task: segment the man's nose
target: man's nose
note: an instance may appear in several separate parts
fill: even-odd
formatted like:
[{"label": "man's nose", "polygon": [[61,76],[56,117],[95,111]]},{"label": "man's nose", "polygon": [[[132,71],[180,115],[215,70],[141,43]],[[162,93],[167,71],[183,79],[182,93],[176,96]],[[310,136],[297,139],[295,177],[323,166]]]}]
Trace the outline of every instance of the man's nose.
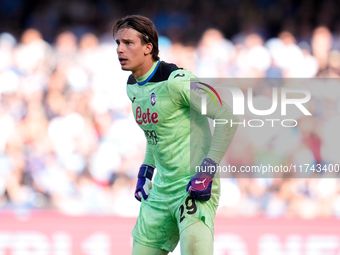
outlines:
[{"label": "man's nose", "polygon": [[117,47],[117,51],[118,53],[122,53],[124,51],[123,47],[124,48],[122,44],[119,44]]}]

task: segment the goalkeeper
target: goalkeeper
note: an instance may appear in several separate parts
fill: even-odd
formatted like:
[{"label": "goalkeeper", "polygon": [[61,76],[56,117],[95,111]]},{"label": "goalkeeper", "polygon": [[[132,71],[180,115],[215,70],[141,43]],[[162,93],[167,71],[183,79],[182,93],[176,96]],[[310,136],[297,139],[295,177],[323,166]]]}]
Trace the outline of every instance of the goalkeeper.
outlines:
[{"label": "goalkeeper", "polygon": [[[214,171],[194,171],[196,165],[203,169],[217,166],[226,152],[236,130],[236,126],[218,125],[212,137],[207,117],[214,119],[232,119],[234,123],[238,119],[232,115],[232,110],[225,104],[216,106],[212,99],[207,98],[207,116],[201,114],[201,101],[197,99],[199,95],[196,84],[197,78],[190,72],[168,63],[159,60],[158,35],[154,25],[148,18],[137,15],[130,15],[115,22],[113,26],[113,35],[116,41],[118,58],[122,69],[132,72],[127,82],[127,93],[132,103],[132,107],[136,123],[144,131],[147,142],[145,157],[139,170],[135,198],[141,202],[139,217],[132,233],[134,239],[132,255],[160,255],[167,254],[175,248],[180,240],[182,254],[208,255],[213,253],[214,218],[219,199],[220,189],[220,182]],[[151,181],[154,182],[151,190]],[[190,148],[195,151],[190,152]]]}]

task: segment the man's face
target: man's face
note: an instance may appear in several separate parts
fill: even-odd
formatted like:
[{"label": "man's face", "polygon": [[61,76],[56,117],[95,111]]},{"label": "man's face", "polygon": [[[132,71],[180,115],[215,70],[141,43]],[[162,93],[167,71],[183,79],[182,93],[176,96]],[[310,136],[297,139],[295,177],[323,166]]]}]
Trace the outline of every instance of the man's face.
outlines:
[{"label": "man's face", "polygon": [[150,43],[142,45],[139,32],[133,29],[129,28],[125,28],[118,30],[116,36],[117,52],[120,64],[122,69],[134,72],[138,72],[138,70],[143,69],[143,65],[145,61],[146,57],[150,52]]}]

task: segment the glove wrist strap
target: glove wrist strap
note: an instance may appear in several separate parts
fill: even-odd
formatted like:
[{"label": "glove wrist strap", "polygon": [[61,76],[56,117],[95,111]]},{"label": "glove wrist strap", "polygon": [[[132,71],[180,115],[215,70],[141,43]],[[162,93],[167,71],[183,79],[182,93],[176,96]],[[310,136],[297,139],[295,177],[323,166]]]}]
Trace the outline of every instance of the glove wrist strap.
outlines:
[{"label": "glove wrist strap", "polygon": [[202,175],[207,175],[211,178],[214,178],[215,172],[216,174],[218,164],[213,160],[209,158],[205,158],[202,163],[200,167],[199,173]]},{"label": "glove wrist strap", "polygon": [[152,180],[154,169],[155,168],[151,166],[146,164],[142,164],[139,170],[138,177],[138,178],[145,177],[149,179],[150,180]]}]

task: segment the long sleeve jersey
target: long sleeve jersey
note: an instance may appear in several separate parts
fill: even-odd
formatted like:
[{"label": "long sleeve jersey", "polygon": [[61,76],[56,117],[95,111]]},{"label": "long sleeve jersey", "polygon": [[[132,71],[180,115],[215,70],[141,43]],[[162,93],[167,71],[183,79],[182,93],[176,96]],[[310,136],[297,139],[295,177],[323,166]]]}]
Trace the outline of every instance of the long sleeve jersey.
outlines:
[{"label": "long sleeve jersey", "polygon": [[[197,100],[200,96],[199,91],[191,89],[190,83],[199,80],[192,73],[173,64],[157,61],[147,73],[137,79],[130,75],[127,85],[127,93],[132,103],[132,108],[136,123],[144,131],[147,143],[145,158],[143,163],[155,166],[158,172],[154,180],[154,187],[157,192],[165,194],[175,193],[179,191],[185,191],[186,184],[195,173],[196,167],[201,165],[204,158],[208,157],[219,163],[225,154],[236,130],[236,126],[224,125],[217,125],[212,136],[207,117],[214,119],[224,119],[231,120],[235,123],[238,119],[232,114],[232,110],[225,102],[221,105],[215,103],[211,98],[207,97],[207,110],[206,115],[201,115],[201,100]],[[219,190],[219,181],[215,181],[215,191]]]}]

